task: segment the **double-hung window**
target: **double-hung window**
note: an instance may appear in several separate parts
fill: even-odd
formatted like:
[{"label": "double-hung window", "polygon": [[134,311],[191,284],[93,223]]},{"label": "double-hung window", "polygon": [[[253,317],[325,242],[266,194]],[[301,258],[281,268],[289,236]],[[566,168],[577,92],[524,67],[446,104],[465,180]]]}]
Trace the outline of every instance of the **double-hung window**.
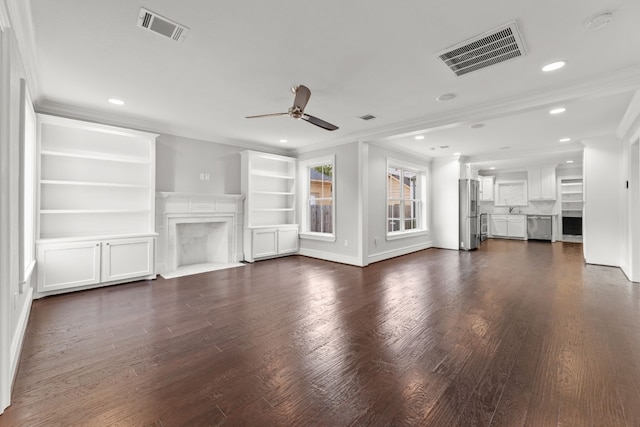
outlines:
[{"label": "double-hung window", "polygon": [[301,237],[314,239],[335,241],[334,231],[335,227],[335,177],[334,157],[330,156],[321,158],[300,162],[300,170],[302,187],[301,226],[302,224]]},{"label": "double-hung window", "polygon": [[390,237],[416,233],[426,230],[426,170],[419,166],[389,159],[387,167],[387,236]]}]

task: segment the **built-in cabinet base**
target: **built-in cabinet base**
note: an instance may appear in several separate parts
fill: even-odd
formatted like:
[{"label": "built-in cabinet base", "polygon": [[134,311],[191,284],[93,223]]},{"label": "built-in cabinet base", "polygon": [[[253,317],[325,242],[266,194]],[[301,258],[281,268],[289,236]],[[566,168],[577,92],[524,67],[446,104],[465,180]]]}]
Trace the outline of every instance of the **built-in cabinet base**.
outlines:
[{"label": "built-in cabinet base", "polygon": [[286,225],[288,226],[244,228],[244,258],[247,262],[290,254],[299,252],[298,226]]},{"label": "built-in cabinet base", "polygon": [[85,289],[93,286],[119,283],[136,280],[155,278],[155,236],[142,236],[137,237],[79,240],[68,240],[53,242],[38,242],[37,247],[37,267],[38,273],[37,290],[40,296],[67,291],[71,289]]}]

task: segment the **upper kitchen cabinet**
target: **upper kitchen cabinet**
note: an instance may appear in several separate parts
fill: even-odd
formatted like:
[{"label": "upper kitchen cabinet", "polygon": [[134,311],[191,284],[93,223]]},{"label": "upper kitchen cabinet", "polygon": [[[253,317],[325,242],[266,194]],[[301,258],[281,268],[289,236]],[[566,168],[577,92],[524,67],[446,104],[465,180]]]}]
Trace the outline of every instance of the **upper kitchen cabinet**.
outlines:
[{"label": "upper kitchen cabinet", "polygon": [[529,200],[556,200],[556,177],[555,166],[547,167],[531,169],[528,170],[528,190]]},{"label": "upper kitchen cabinet", "polygon": [[478,176],[479,182],[479,197],[480,201],[494,201],[494,176]]}]

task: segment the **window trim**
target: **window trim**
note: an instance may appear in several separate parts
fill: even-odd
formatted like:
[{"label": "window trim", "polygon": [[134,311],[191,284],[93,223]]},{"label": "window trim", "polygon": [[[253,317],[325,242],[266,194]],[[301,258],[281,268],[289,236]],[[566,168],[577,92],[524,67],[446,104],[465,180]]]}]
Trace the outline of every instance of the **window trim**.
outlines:
[{"label": "window trim", "polygon": [[[386,188],[385,199],[385,240],[389,241],[429,234],[427,211],[427,167],[398,160],[388,157],[387,160],[385,174],[385,184]],[[389,220],[389,183],[388,174],[391,167],[407,170],[417,174],[420,180],[419,197],[420,210],[419,221],[421,227],[416,229],[388,232]],[[400,201],[405,201],[402,197]]]},{"label": "window trim", "polygon": [[[299,174],[301,187],[300,196],[300,228],[299,237],[302,239],[316,240],[330,242],[336,242],[336,170],[335,155],[330,155],[317,158],[310,159],[299,162]],[[332,233],[322,233],[309,231],[309,188],[310,184],[309,179],[309,169],[319,165],[332,164],[333,179],[332,182]]]}]

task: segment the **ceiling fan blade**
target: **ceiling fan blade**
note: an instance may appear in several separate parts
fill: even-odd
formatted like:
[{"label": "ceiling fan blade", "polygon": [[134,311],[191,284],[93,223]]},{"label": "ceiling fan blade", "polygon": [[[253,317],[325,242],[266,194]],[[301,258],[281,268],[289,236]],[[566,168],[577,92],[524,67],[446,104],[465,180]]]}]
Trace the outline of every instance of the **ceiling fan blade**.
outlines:
[{"label": "ceiling fan blade", "polygon": [[338,129],[338,127],[325,121],[315,117],[307,114],[303,114],[302,119],[317,126],[330,131],[333,131]]},{"label": "ceiling fan blade", "polygon": [[311,94],[310,89],[303,85],[299,85],[296,89],[295,93],[295,97],[292,109],[302,112],[306,106],[310,98]]},{"label": "ceiling fan blade", "polygon": [[270,114],[268,114],[249,116],[244,117],[246,118],[259,118],[263,117],[280,116],[287,115],[290,113],[274,113]]}]

